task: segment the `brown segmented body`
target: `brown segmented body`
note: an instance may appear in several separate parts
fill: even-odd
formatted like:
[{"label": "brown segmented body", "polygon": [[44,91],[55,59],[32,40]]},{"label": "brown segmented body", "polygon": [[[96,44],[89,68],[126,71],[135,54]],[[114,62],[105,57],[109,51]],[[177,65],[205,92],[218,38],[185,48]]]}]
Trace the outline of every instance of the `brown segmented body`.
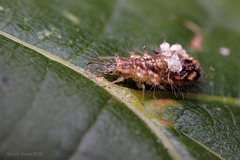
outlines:
[{"label": "brown segmented body", "polygon": [[[102,63],[96,62],[92,62],[88,64],[99,64],[104,65],[104,71],[95,70],[89,67],[88,68],[94,71],[101,72],[107,74],[115,75],[119,75],[122,80],[129,78],[131,78],[141,87],[144,83],[153,86],[161,86],[161,84],[179,86],[187,85],[200,80],[202,78],[201,69],[199,62],[192,57],[188,55],[181,45],[175,44],[171,46],[166,41],[160,45],[160,49],[152,49],[156,56],[151,56],[145,52],[143,56],[135,55],[134,52],[130,52],[131,56],[128,58],[120,58],[117,53],[114,57],[115,61]],[[120,80],[115,81],[119,82]]]}]

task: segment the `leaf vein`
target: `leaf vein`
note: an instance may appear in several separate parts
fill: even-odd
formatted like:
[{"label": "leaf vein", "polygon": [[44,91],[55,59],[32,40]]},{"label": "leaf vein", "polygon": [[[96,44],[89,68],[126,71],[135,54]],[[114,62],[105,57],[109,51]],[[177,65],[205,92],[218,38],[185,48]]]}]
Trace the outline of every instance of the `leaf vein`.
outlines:
[{"label": "leaf vein", "polygon": [[39,85],[40,83],[39,88],[32,94],[34,95],[32,101],[30,106],[29,104],[29,106],[26,110],[26,112],[25,112],[19,116],[19,118],[15,120],[15,121],[12,125],[12,126],[6,135],[6,136],[1,139],[1,142],[4,143],[4,141],[8,141],[7,140],[10,136],[12,132],[13,132],[16,127],[17,129],[17,125],[21,123],[21,122],[31,110],[33,108],[33,104],[36,98],[36,95],[42,90],[40,89],[47,76],[49,67],[50,65],[50,64],[49,60],[45,68],[45,72],[42,78],[41,79]]},{"label": "leaf vein", "polygon": [[115,12],[117,5],[118,7],[117,2],[119,0],[116,0],[115,3],[112,8],[110,16],[108,17],[106,21],[103,25],[99,32],[93,41],[88,44],[87,46],[76,52],[72,54],[69,58],[68,58],[64,60],[69,61],[73,59],[81,53],[83,52],[94,45],[94,44],[99,41],[102,36],[108,23],[111,19],[112,15],[113,17],[114,10]]},{"label": "leaf vein", "polygon": [[71,159],[77,154],[79,149],[81,146],[82,142],[84,139],[93,128],[95,126],[103,112],[107,107],[109,103],[110,103],[113,98],[112,95],[106,102],[100,109],[100,110],[95,117],[95,118],[86,129],[83,133],[81,137],[80,138],[75,150],[73,150],[73,151],[69,156],[69,157],[65,159]]},{"label": "leaf vein", "polygon": [[15,9],[10,20],[6,25],[1,28],[1,30],[3,30],[11,24],[11,21],[12,23],[16,14],[16,9]]}]

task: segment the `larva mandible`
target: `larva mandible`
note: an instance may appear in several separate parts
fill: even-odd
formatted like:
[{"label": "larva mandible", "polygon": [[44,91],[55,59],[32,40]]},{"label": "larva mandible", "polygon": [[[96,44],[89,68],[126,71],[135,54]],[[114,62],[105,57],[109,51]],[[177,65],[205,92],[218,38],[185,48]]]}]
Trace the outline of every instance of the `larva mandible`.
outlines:
[{"label": "larva mandible", "polygon": [[[105,63],[97,62],[91,62],[87,64],[88,69],[97,72],[113,75],[117,75],[121,76],[116,80],[112,83],[117,83],[123,81],[124,79],[131,78],[136,81],[139,88],[143,88],[143,96],[144,94],[145,87],[144,83],[151,86],[155,86],[159,88],[163,89],[163,85],[167,85],[182,86],[191,84],[198,81],[202,78],[201,68],[199,62],[192,57],[187,54],[180,44],[174,44],[171,46],[168,42],[163,42],[160,46],[160,48],[154,48],[153,51],[156,56],[152,56],[145,52],[143,56],[135,55],[134,52],[130,52],[131,56],[128,58],[120,58],[116,52],[115,57],[100,57],[100,59],[113,59],[116,61],[104,62]],[[102,71],[94,69],[88,66],[92,64],[104,65],[104,70]]]}]

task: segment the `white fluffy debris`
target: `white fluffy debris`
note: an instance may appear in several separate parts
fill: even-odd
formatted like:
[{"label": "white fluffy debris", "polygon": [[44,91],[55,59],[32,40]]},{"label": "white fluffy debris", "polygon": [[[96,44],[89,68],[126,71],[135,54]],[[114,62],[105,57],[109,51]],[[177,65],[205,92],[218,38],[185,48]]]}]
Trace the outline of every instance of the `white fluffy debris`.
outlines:
[{"label": "white fluffy debris", "polygon": [[161,45],[160,43],[160,52],[163,57],[163,59],[167,62],[168,66],[168,70],[174,72],[180,72],[182,69],[181,59],[190,59],[193,57],[190,57],[182,47],[180,44],[173,44],[171,47],[169,43],[165,42],[164,41]]},{"label": "white fluffy debris", "polygon": [[166,42],[163,42],[160,46],[161,51],[165,52],[163,51],[169,51],[170,49],[170,44]]},{"label": "white fluffy debris", "polygon": [[177,54],[178,53],[174,53],[171,57],[167,58],[165,58],[163,59],[167,62],[168,66],[168,69],[173,72],[180,72],[182,69],[182,65]]}]

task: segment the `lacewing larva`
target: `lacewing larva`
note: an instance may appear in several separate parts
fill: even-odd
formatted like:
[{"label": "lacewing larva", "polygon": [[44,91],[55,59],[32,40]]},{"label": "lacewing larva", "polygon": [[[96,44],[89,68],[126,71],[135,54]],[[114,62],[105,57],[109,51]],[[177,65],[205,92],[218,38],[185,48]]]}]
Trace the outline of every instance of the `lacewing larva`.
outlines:
[{"label": "lacewing larva", "polygon": [[[187,54],[180,44],[174,44],[171,46],[168,42],[163,42],[160,46],[160,48],[154,48],[152,52],[156,55],[154,56],[149,55],[147,52],[143,52],[143,56],[137,55],[136,56],[134,52],[130,52],[130,58],[120,58],[116,52],[115,57],[99,57],[99,59],[114,59],[114,61],[103,62],[91,62],[87,64],[88,69],[97,72],[113,75],[117,75],[121,76],[116,80],[112,83],[117,83],[123,81],[124,79],[131,78],[136,82],[138,87],[143,89],[143,98],[144,96],[145,88],[145,84],[163,89],[164,89],[163,85],[169,85],[179,87],[197,82],[202,78],[201,68],[199,62],[192,57]],[[103,70],[96,70],[90,67],[91,64],[103,65]]]}]

